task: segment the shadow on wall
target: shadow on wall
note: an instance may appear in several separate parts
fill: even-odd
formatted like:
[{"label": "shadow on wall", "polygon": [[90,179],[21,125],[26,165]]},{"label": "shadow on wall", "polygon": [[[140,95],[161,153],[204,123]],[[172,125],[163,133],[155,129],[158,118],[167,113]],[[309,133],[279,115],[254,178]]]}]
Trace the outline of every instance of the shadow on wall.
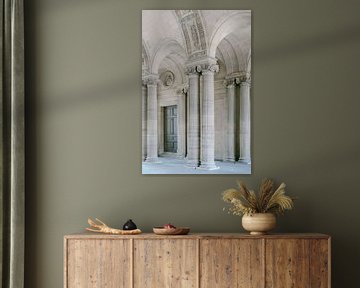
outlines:
[{"label": "shadow on wall", "polygon": [[[104,103],[111,100],[116,99],[120,99],[125,97],[131,97],[134,93],[134,84],[133,86],[134,79],[138,79],[138,75],[129,75],[128,79],[122,78],[115,82],[103,83],[92,87],[88,87],[81,91],[69,93],[65,95],[54,95],[49,99],[45,100],[43,103],[43,108],[46,113],[59,112],[65,109],[71,109],[76,108],[85,104],[90,104],[95,105],[100,103]],[[138,90],[138,94],[141,95],[140,86],[141,88],[141,83],[138,83],[138,87],[135,89]],[[139,97],[139,104],[140,102],[140,95]]]},{"label": "shadow on wall", "polygon": [[[299,195],[294,211],[279,219],[279,230],[297,232],[319,232],[328,233],[333,236],[333,271],[334,287],[357,287],[350,285],[358,273],[358,266],[353,264],[360,255],[360,233],[357,228],[359,216],[358,189],[354,189],[358,175],[360,159],[359,143],[353,143],[347,147],[350,141],[345,141],[342,147],[336,147],[337,151],[315,151],[300,163],[283,159],[277,160],[279,164],[273,169],[272,163],[261,168],[261,158],[254,159],[254,175],[241,178],[249,182],[250,186],[262,176],[269,173],[282,173],[281,177],[288,185],[290,195]],[[217,228],[218,232],[239,231],[240,221],[237,217],[230,218],[221,210],[223,206],[220,197],[222,186],[226,188],[233,185],[234,177],[212,176],[212,180],[203,176],[187,176],[184,188],[194,187],[193,190],[182,191],[181,186],[174,188],[175,192],[168,189],[175,183],[181,183],[185,178],[181,175],[166,177],[162,176],[140,177],[140,169],[134,177],[132,170],[128,169],[121,176],[129,179],[127,183],[135,179],[140,180],[125,197],[126,203],[116,203],[109,207],[106,216],[116,220],[122,207],[137,207],[138,203],[146,203],[147,207],[159,207],[160,199],[165,210],[153,209],[150,217],[139,224],[149,228],[156,219],[162,219],[163,215],[172,215],[177,222],[194,223],[194,230],[199,231],[203,228],[194,221],[194,217],[200,218],[210,226],[222,221],[226,222],[224,228]],[[56,263],[61,262],[61,257],[38,255],[42,252],[37,250],[37,243],[45,243],[41,237],[42,225],[48,215],[40,215],[38,207],[46,204],[39,193],[37,179],[41,179],[41,175],[37,175],[37,152],[36,110],[39,106],[37,83],[43,72],[36,70],[37,57],[41,55],[37,50],[37,36],[33,29],[33,23],[36,16],[36,6],[33,2],[25,1],[25,7],[28,13],[25,27],[27,44],[26,57],[26,143],[26,208],[26,282],[28,287],[42,287],[44,272],[52,276],[61,274],[61,269],[56,270]],[[43,104],[46,113],[55,113],[89,104],[94,106],[121,97],[132,97],[137,95],[138,116],[141,110],[141,94],[139,77],[141,68],[139,59],[138,72],[113,82],[94,83],[92,87],[82,87],[82,90],[47,98]],[[360,26],[352,26],[342,30],[289,42],[281,46],[258,48],[254,44],[254,68],[273,61],[284,62],[282,58],[320,51],[325,48],[360,42]],[[42,1],[50,9],[72,9],[78,6],[91,5],[99,0],[60,1],[59,0]],[[185,216],[180,214],[179,207],[190,207]],[[42,230],[49,234],[61,234],[62,231]],[[133,53],[141,53],[141,42],[139,38],[138,49]],[[261,149],[263,145],[255,140],[255,148]],[[52,249],[62,247],[50,243]],[[47,271],[41,271],[44,266],[49,267]],[[151,2],[157,4],[162,5],[163,1]],[[204,202],[206,203],[201,205],[188,204]],[[220,211],[210,213],[214,208]],[[141,191],[141,185],[147,189]],[[69,209],[71,215],[74,210]],[[329,145],[335,148],[336,144]]]},{"label": "shadow on wall", "polygon": [[[137,74],[129,75],[126,79],[122,78],[115,82],[103,83],[99,85],[91,87],[86,87],[86,90],[70,93],[65,96],[63,95],[57,95],[52,97],[43,104],[46,112],[51,112],[55,110],[60,110],[69,108],[73,108],[77,106],[82,105],[86,102],[90,103],[105,102],[104,100],[109,100],[109,97],[118,99],[131,94],[128,92],[134,92],[134,79],[137,79],[140,74],[141,68],[139,64],[139,73]],[[275,61],[280,58],[289,57],[301,53],[308,53],[312,51],[322,49],[325,47],[331,47],[339,45],[344,45],[350,42],[360,42],[360,26],[355,26],[343,30],[333,34],[323,34],[306,39],[300,40],[296,42],[291,42],[291,45],[287,45],[279,46],[264,50],[256,50],[255,58],[258,66],[269,61]],[[139,81],[137,89],[140,96],[141,93],[140,88],[141,84]]]},{"label": "shadow on wall", "polygon": [[[348,265],[350,259],[357,259],[360,255],[360,248],[358,244],[360,241],[360,231],[356,228],[358,225],[358,202],[352,199],[357,199],[359,191],[350,188],[346,185],[358,178],[358,166],[360,162],[360,143],[351,143],[354,145],[343,149],[339,148],[342,152],[341,154],[320,153],[317,155],[311,155],[299,165],[294,162],[292,166],[280,167],[277,171],[285,171],[283,177],[289,185],[288,186],[291,195],[299,197],[295,204],[295,210],[289,213],[284,217],[279,217],[279,226],[281,230],[295,233],[302,232],[317,232],[326,233],[332,236],[332,275],[336,282],[333,282],[334,287],[343,287],[343,275],[356,275],[358,268],[354,265]],[[319,198],[319,194],[324,195]],[[314,178],[318,180],[315,183]]]},{"label": "shadow on wall", "polygon": [[[280,46],[270,47],[271,48],[256,49],[256,44],[254,49],[253,57],[258,65],[268,62],[275,61],[279,59],[286,57],[294,56],[296,54],[308,53],[328,47],[343,46],[353,42],[360,42],[360,26],[356,25],[335,32],[323,33],[313,36],[309,38],[299,39],[296,41],[292,41]],[[256,31],[252,30],[252,39],[254,39],[254,34],[256,34]]]},{"label": "shadow on wall", "polygon": [[56,0],[49,0],[45,1],[42,1],[41,5],[43,5],[43,7],[53,10],[56,9],[73,9],[77,7],[82,7],[85,5],[91,5],[92,3],[96,4],[99,2],[96,0],[79,0],[75,1],[69,0],[64,0],[60,1]]}]

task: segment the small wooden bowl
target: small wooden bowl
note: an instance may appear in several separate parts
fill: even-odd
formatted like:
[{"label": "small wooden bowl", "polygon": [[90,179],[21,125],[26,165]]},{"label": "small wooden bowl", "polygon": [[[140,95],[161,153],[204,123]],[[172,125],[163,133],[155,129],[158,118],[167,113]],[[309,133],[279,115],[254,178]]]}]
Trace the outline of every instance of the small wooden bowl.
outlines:
[{"label": "small wooden bowl", "polygon": [[169,228],[158,227],[154,227],[153,230],[154,233],[158,235],[185,235],[189,233],[190,229],[189,227],[185,227]]}]

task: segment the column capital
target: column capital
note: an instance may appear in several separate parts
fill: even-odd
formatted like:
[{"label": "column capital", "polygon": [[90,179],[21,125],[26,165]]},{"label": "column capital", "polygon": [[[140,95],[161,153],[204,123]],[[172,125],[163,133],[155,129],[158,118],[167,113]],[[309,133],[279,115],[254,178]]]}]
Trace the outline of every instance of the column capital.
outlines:
[{"label": "column capital", "polygon": [[191,66],[187,66],[186,69],[185,74],[189,76],[189,77],[198,76],[201,71],[201,66],[199,65],[195,65]]},{"label": "column capital", "polygon": [[239,86],[250,86],[251,84],[251,76],[247,74],[244,74],[240,76],[237,79],[237,83],[241,85]]},{"label": "column capital", "polygon": [[182,89],[181,88],[181,93],[185,95],[186,94],[188,93],[189,89],[189,85],[184,85]]},{"label": "column capital", "polygon": [[205,57],[200,57],[196,59],[189,60],[186,65],[187,69],[187,74],[198,74],[217,73],[219,70],[219,65],[217,65],[217,59],[212,57],[204,56]]},{"label": "column capital", "polygon": [[201,72],[203,75],[209,74],[213,74],[219,72],[219,65],[215,64],[204,64],[202,65],[201,66],[202,69]]},{"label": "column capital", "polygon": [[224,87],[228,88],[232,88],[236,86],[236,83],[235,78],[227,78],[229,79],[225,79],[223,82]]},{"label": "column capital", "polygon": [[226,86],[232,84],[238,86],[251,84],[251,76],[249,73],[245,72],[241,71],[243,72],[236,72],[229,74],[225,77],[224,85]]},{"label": "column capital", "polygon": [[179,86],[176,91],[176,94],[180,95],[178,96],[183,96],[187,94],[189,90],[189,85],[181,85],[183,86]]},{"label": "column capital", "polygon": [[251,85],[251,81],[242,81],[240,84],[241,87],[250,87]]},{"label": "column capital", "polygon": [[145,76],[142,80],[143,85],[155,85],[159,84],[160,80],[159,79],[159,75],[155,74],[152,74]]}]

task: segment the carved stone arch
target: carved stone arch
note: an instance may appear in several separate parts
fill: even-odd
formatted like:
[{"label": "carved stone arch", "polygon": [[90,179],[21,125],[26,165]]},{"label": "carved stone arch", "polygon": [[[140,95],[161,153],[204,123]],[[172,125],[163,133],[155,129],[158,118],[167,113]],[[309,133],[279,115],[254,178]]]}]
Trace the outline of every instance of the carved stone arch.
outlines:
[{"label": "carved stone arch", "polygon": [[157,74],[161,63],[166,57],[172,57],[181,60],[180,62],[184,62],[187,58],[186,53],[184,49],[181,45],[180,43],[173,39],[166,38],[161,41],[157,46],[151,63],[150,70],[151,73]]},{"label": "carved stone arch", "polygon": [[217,64],[219,68],[217,73],[215,73],[214,78],[216,80],[224,80],[227,75],[228,74],[226,65],[223,59],[218,59],[217,62]]},{"label": "carved stone arch", "polygon": [[232,46],[234,49],[238,63],[238,71],[245,71],[247,66],[248,56],[248,52],[251,48],[250,47],[250,42],[251,40],[246,38],[246,37],[241,38],[233,33],[228,34],[225,39],[220,42],[221,43],[225,40],[229,42]]},{"label": "carved stone arch", "polygon": [[149,51],[147,46],[144,40],[142,40],[142,70],[149,70],[150,66],[150,62]]},{"label": "carved stone arch", "polygon": [[206,33],[204,24],[199,10],[174,10],[180,24],[186,47],[186,51],[191,58],[197,58],[195,57],[206,55],[207,46],[208,46],[206,39]]},{"label": "carved stone arch", "polygon": [[234,46],[233,43],[226,38],[224,38],[219,44],[216,51],[216,55],[217,59],[221,55],[222,60],[225,65],[228,74],[234,73],[235,72],[240,71],[239,62],[238,56]]},{"label": "carved stone arch", "polygon": [[231,33],[236,33],[244,27],[249,27],[251,23],[251,11],[243,10],[238,10],[240,11],[235,11],[224,17],[217,22],[214,29],[209,42],[208,49],[208,53],[210,57],[215,57],[216,51],[219,44],[225,37]]},{"label": "carved stone arch", "polygon": [[251,74],[251,50],[250,48],[247,59],[246,74],[250,76]]}]

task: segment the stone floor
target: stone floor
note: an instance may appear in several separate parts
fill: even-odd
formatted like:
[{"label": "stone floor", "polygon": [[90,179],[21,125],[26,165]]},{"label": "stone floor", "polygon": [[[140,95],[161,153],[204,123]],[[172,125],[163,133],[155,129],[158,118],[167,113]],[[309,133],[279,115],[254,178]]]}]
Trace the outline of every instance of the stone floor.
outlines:
[{"label": "stone floor", "polygon": [[216,165],[220,169],[212,170],[205,170],[198,168],[193,168],[186,166],[186,159],[179,159],[175,157],[168,157],[159,157],[159,163],[152,163],[142,162],[142,174],[251,174],[251,164],[237,163],[216,161]]}]

